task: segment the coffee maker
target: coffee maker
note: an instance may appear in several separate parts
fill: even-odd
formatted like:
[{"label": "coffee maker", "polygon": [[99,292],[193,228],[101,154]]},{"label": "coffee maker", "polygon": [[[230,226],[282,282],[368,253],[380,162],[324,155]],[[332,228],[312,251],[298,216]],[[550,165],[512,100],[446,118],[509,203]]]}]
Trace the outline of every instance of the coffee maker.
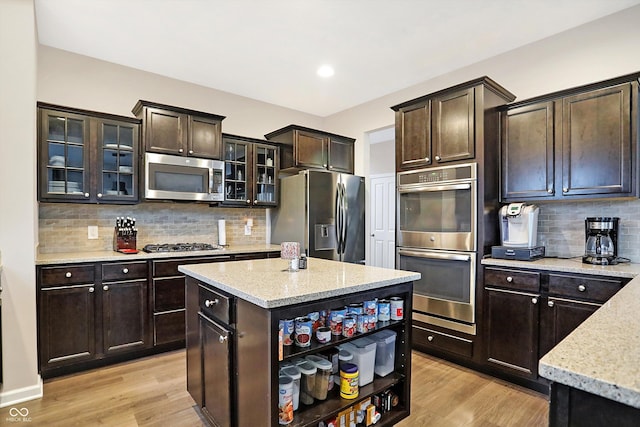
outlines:
[{"label": "coffee maker", "polygon": [[582,259],[583,263],[601,265],[610,265],[617,264],[622,259],[618,258],[617,244],[619,221],[619,217],[587,217],[585,220],[585,254]]},{"label": "coffee maker", "polygon": [[499,223],[501,242],[501,246],[492,246],[492,258],[513,259],[527,261],[534,260],[543,257],[546,249],[542,246],[537,246],[537,229],[539,208],[534,205],[528,205],[524,203],[512,203],[501,208],[499,212]]}]

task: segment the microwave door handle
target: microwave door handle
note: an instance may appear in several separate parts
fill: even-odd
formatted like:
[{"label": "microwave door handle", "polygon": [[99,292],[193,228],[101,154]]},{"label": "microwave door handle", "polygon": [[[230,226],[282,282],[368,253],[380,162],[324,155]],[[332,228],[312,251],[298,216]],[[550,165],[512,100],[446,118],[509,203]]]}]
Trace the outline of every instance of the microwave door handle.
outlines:
[{"label": "microwave door handle", "polygon": [[211,166],[211,168],[209,168],[209,183],[208,190],[209,194],[215,193],[214,192],[214,170]]},{"label": "microwave door handle", "polygon": [[471,183],[464,183],[462,184],[455,184],[432,186],[415,187],[411,188],[399,189],[399,193],[412,193],[429,191],[430,192],[437,192],[453,190],[471,190]]},{"label": "microwave door handle", "polygon": [[413,251],[403,250],[399,250],[399,255],[410,256],[421,258],[433,259],[448,260],[462,261],[471,262],[471,256],[463,254],[443,254],[430,252],[428,253]]}]

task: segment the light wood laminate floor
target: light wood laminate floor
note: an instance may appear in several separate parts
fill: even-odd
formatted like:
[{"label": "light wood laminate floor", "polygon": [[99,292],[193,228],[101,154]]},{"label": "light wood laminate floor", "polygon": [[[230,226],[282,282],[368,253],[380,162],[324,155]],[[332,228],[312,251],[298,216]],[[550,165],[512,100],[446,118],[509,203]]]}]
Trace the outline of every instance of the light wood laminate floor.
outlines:
[{"label": "light wood laminate floor", "polygon": [[[45,381],[43,398],[0,409],[0,425],[21,427],[32,426],[142,426],[195,427],[204,425],[193,407],[194,403],[186,390],[185,351],[182,350]],[[411,417],[398,424],[399,427],[432,426],[442,427],[457,426],[547,426],[548,402],[544,396],[418,352],[413,352]],[[26,420],[11,416],[11,407],[29,412]]]}]

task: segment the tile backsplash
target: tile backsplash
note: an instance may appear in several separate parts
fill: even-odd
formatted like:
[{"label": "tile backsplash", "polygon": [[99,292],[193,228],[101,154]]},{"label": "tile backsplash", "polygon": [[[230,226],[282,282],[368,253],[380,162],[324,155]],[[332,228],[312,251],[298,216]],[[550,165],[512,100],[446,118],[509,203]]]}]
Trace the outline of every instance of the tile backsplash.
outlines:
[{"label": "tile backsplash", "polygon": [[[194,203],[176,203],[146,202],[135,205],[100,205],[57,203],[39,203],[39,253],[51,253],[73,251],[93,251],[112,250],[115,218],[120,216],[136,218],[137,236],[137,247],[141,248],[147,244],[160,243],[197,242],[218,244],[218,219],[226,220],[226,240],[228,245],[263,244],[266,240],[265,209],[223,208]],[[87,226],[98,226],[98,240],[87,240]],[[244,236],[244,227],[248,218],[253,218],[252,235]]]},{"label": "tile backsplash", "polygon": [[640,199],[631,200],[592,201],[552,203],[543,203],[537,204],[540,208],[538,223],[538,245],[546,246],[546,256],[574,257],[584,255],[585,238],[584,221],[586,217],[607,216],[620,218],[618,238],[618,256],[629,258],[634,263],[640,263]]}]

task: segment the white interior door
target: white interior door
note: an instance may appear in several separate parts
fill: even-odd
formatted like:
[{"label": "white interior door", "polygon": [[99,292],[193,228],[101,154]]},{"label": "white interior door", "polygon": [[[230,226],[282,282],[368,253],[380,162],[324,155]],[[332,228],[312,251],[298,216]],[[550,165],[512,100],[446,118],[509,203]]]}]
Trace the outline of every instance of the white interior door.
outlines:
[{"label": "white interior door", "polygon": [[395,204],[395,174],[383,174],[379,175],[372,175],[370,181],[370,199],[371,203],[370,216],[370,261],[369,265],[387,268],[395,269],[395,213],[396,209]]}]

